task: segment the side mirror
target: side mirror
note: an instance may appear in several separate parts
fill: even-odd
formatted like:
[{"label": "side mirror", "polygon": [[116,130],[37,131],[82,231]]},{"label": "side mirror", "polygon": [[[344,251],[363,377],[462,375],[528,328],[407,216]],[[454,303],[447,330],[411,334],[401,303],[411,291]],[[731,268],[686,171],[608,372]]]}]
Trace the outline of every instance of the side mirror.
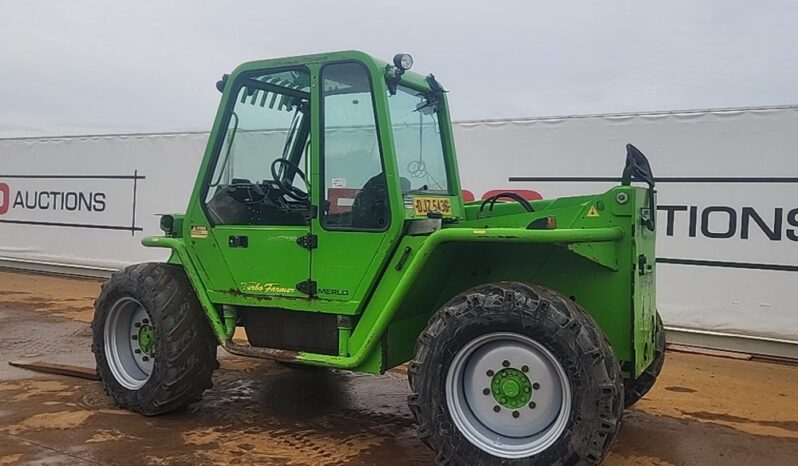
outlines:
[{"label": "side mirror", "polygon": [[653,189],[655,183],[652,170],[649,162],[646,156],[632,144],[626,144],[627,152],[626,163],[622,177],[622,185],[629,186],[633,180],[645,182]]}]

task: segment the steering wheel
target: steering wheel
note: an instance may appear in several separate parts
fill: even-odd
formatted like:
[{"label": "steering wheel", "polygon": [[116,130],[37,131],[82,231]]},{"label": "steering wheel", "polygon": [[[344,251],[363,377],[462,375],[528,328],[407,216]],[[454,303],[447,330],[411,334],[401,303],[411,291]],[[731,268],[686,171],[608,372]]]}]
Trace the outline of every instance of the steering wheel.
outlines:
[{"label": "steering wheel", "polygon": [[282,179],[278,173],[278,165],[283,164],[293,169],[300,177],[307,187],[308,183],[305,174],[298,166],[289,160],[284,158],[278,158],[273,161],[271,165],[271,173],[274,180],[285,193],[289,197],[297,201],[307,201],[309,197],[309,194],[294,186],[290,179]]}]

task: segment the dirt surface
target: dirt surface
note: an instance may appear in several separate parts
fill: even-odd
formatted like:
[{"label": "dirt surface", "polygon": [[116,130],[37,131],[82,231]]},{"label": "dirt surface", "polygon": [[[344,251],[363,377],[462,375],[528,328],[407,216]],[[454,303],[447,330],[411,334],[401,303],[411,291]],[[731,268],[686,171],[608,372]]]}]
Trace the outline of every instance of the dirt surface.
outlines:
[{"label": "dirt surface", "polygon": [[[0,464],[140,464],[397,465],[432,464],[433,456],[415,437],[414,422],[404,400],[409,390],[401,367],[381,377],[340,372],[289,369],[269,362],[242,359],[220,354],[221,367],[203,401],[180,413],[148,418],[115,408],[99,383],[53,375],[36,374],[8,366],[7,361],[25,359],[83,365],[93,364],[88,326],[99,283],[94,281],[0,272]],[[669,352],[662,377],[651,393],[626,415],[619,439],[605,465],[795,465],[798,453],[798,367]]]}]

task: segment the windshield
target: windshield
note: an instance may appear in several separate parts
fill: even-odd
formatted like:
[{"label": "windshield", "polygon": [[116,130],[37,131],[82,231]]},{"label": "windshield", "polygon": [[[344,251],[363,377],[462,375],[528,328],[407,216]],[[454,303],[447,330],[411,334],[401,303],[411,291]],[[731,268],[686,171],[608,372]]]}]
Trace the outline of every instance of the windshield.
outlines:
[{"label": "windshield", "polygon": [[310,75],[304,68],[248,75],[237,80],[237,87],[233,93],[228,126],[222,135],[222,141],[205,197],[207,212],[215,224],[226,224],[292,225],[306,223],[302,216],[308,208],[307,161],[310,127]]},{"label": "windshield", "polygon": [[295,70],[270,73],[249,78],[242,82],[236,94],[235,103],[217,162],[215,173],[211,183],[212,188],[222,184],[230,184],[235,178],[255,182],[271,178],[270,165],[275,158],[285,158],[297,135],[297,127],[301,117],[300,106],[309,99],[309,78],[304,70]]},{"label": "windshield", "polygon": [[438,194],[449,194],[441,134],[439,129],[436,106],[429,103],[424,93],[399,85],[396,94],[388,97],[391,116],[398,168],[401,179],[403,193],[412,192]]}]

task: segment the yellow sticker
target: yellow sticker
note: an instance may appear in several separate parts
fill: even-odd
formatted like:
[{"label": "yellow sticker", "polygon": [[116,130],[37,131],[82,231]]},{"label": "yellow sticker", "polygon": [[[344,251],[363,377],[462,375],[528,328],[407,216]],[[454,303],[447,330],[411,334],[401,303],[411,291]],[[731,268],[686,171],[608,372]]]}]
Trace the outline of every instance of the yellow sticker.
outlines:
[{"label": "yellow sticker", "polygon": [[191,227],[191,231],[190,234],[191,238],[207,238],[208,236],[208,231],[207,227],[203,226],[196,226],[196,225]]},{"label": "yellow sticker", "polygon": [[600,215],[599,211],[597,210],[595,206],[591,206],[587,214],[587,217],[599,217]]}]

